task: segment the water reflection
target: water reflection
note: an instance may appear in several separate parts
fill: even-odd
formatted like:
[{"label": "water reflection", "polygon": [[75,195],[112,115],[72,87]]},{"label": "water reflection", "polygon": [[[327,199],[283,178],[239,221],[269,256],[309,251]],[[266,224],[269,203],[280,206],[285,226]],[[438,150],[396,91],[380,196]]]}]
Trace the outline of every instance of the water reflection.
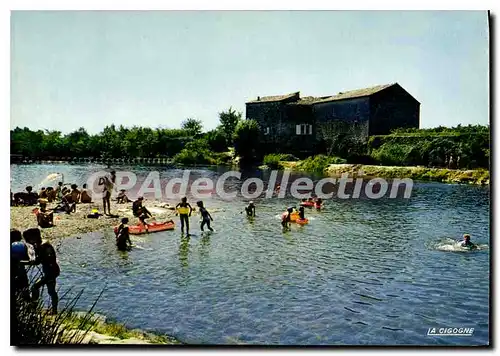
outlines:
[{"label": "water reflection", "polygon": [[182,234],[179,245],[179,251],[178,256],[179,254],[179,260],[182,268],[188,268],[189,264],[188,261],[190,246],[190,237],[186,235]]}]

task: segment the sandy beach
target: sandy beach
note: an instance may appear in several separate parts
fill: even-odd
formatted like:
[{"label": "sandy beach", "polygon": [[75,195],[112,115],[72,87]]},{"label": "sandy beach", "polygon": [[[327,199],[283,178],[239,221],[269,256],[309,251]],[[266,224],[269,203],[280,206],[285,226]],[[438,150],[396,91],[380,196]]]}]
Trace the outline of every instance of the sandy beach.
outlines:
[{"label": "sandy beach", "polygon": [[[111,213],[120,217],[101,216],[97,219],[87,218],[87,215],[92,213],[92,209],[97,209],[102,214],[102,203],[78,204],[76,213],[67,214],[65,213],[54,213],[54,227],[41,229],[43,239],[52,239],[72,236],[105,229],[110,229],[120,223],[121,218],[126,217],[130,219],[129,225],[135,225],[139,220],[132,215],[132,203],[122,204],[111,203]],[[33,228],[37,227],[37,221],[33,210],[37,206],[23,206],[21,207],[11,207],[10,222],[10,227],[23,231],[29,228]],[[145,205],[155,217],[155,220],[151,219],[148,221],[161,221],[175,218],[175,210],[171,204],[152,201],[145,201]],[[49,210],[54,208],[57,204],[53,203],[48,205]]]}]

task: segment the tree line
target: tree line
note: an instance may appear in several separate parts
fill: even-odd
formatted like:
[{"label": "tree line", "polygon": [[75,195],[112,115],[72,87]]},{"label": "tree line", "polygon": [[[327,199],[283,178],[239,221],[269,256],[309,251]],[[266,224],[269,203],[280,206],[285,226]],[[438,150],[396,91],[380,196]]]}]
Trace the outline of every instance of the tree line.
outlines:
[{"label": "tree line", "polygon": [[233,136],[235,133],[238,125],[245,126],[242,114],[231,108],[219,113],[219,124],[216,129],[203,132],[202,122],[193,118],[188,118],[182,123],[181,128],[168,128],[128,127],[112,125],[105,127],[101,132],[91,135],[82,127],[75,131],[64,135],[58,130],[41,130],[33,131],[26,127],[22,128],[17,127],[10,131],[11,153],[33,158],[66,157],[89,158],[133,158],[137,157],[152,158],[174,158],[187,148],[195,151],[200,147],[204,147],[210,152],[225,152],[234,142]]},{"label": "tree line", "polygon": [[[242,120],[242,113],[230,108],[219,113],[219,124],[215,129],[204,132],[202,122],[193,118],[188,118],[176,129],[138,127],[108,126],[100,133],[92,135],[82,128],[65,135],[58,131],[43,130],[33,131],[27,128],[16,128],[11,131],[11,153],[34,158],[64,157],[89,158],[171,158],[175,163],[188,165],[193,164],[226,164],[231,162],[233,155],[241,158],[240,162],[260,163],[264,160],[270,163],[277,164],[281,156],[268,154],[262,144],[260,129],[256,120]],[[333,135],[325,152],[312,152],[311,154],[325,154],[337,162],[339,158],[348,163],[377,164],[386,165],[461,168],[488,168],[490,157],[490,126],[476,125],[460,126],[452,127],[438,127],[426,129],[396,129],[388,135],[371,136],[366,142],[353,135]]]}]

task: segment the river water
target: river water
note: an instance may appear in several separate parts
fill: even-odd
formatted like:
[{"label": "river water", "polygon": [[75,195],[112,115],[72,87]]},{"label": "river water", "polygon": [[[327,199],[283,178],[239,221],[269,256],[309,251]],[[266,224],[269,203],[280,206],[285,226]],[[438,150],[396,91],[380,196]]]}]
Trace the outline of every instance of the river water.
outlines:
[{"label": "river water", "polygon": [[[116,252],[112,230],[87,234],[56,242],[62,273],[58,281],[62,290],[85,291],[80,307],[88,307],[104,288],[104,293],[96,307],[98,311],[131,327],[171,334],[184,342],[200,344],[343,345],[485,345],[489,338],[489,273],[490,269],[489,188],[435,183],[415,183],[410,199],[333,199],[327,201],[322,211],[307,210],[308,224],[283,233],[278,216],[287,205],[297,204],[296,198],[256,199],[257,216],[253,221],[240,214],[247,200],[239,198],[229,203],[215,197],[204,202],[213,211],[215,233],[199,233],[198,216],[191,217],[193,237],[181,237],[179,229],[132,238],[139,247],[127,253]],[[49,165],[11,165],[11,188],[16,192],[29,183],[35,185],[51,173],[63,172],[66,181],[82,184],[91,173],[103,169],[96,166]],[[430,327],[474,327],[473,336],[426,336]],[[459,239],[464,232],[471,233],[473,241],[484,247],[476,252],[450,248],[452,239]],[[218,178],[225,170],[199,168],[193,171],[196,177]],[[179,177],[183,172],[173,169],[160,171],[162,178]],[[144,178],[150,169],[134,167],[134,171]],[[257,172],[244,172],[244,177],[262,174]]]}]

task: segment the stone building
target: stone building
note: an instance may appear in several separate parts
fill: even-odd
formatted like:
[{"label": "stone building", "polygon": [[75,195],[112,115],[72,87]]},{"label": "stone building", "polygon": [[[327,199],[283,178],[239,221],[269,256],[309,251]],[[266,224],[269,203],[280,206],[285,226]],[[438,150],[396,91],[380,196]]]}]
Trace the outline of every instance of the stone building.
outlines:
[{"label": "stone building", "polygon": [[341,136],[352,135],[360,141],[365,141],[370,135],[378,135],[389,134],[391,130],[398,128],[419,128],[420,103],[398,84],[394,83],[339,93],[337,95],[320,97],[300,97],[300,92],[284,95],[260,97],[246,103],[246,119],[253,119],[257,121],[262,131],[263,143],[266,152],[307,153],[307,154],[324,152],[330,143]]}]

